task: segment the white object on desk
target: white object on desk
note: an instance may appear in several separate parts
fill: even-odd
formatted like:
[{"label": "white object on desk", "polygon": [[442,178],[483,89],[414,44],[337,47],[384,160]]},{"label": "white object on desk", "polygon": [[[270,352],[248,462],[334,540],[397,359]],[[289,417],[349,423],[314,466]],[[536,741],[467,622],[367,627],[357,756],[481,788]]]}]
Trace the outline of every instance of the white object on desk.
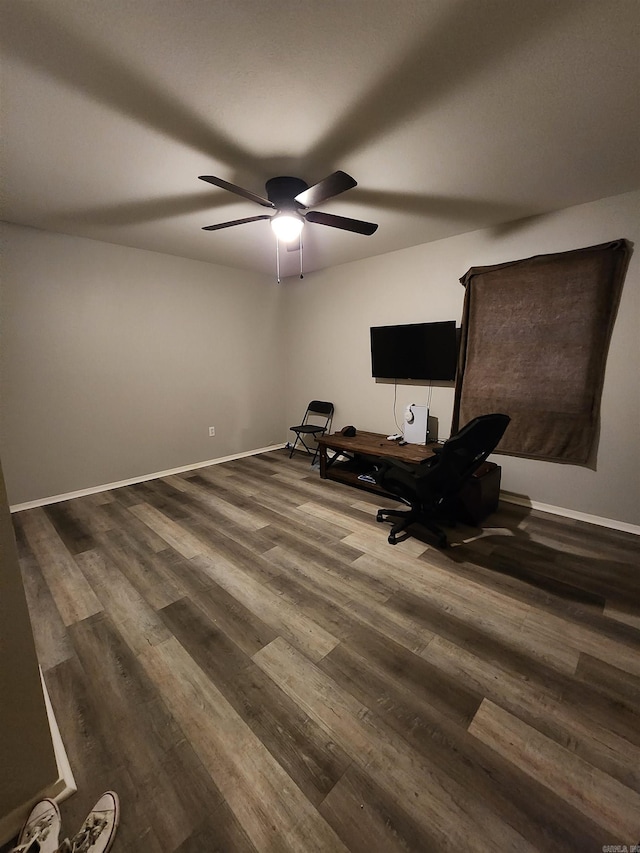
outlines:
[{"label": "white object on desk", "polygon": [[410,422],[405,416],[404,437],[405,441],[412,444],[421,444],[423,445],[427,443],[428,414],[428,408],[425,406],[418,406],[412,404],[407,407],[407,411],[413,416]]}]

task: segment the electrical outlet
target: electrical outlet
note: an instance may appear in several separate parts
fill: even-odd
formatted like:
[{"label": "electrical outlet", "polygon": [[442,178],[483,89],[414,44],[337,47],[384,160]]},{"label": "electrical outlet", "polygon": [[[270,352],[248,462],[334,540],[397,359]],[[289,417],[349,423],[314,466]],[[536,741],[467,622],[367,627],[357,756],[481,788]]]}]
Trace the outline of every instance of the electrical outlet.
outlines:
[{"label": "electrical outlet", "polygon": [[209,437],[214,437],[215,435],[215,428],[214,426],[210,426],[209,429]]}]

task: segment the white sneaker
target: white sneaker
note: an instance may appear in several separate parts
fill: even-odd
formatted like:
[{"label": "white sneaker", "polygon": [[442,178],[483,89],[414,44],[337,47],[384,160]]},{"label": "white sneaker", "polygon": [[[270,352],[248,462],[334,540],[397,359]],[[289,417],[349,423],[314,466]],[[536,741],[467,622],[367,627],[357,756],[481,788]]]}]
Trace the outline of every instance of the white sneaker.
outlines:
[{"label": "white sneaker", "polygon": [[50,853],[55,853],[59,845],[59,836],[61,825],[60,813],[57,805],[53,800],[45,798],[34,806],[26,820],[18,839],[18,843],[11,853]]},{"label": "white sneaker", "polygon": [[62,847],[70,853],[106,853],[111,848],[119,821],[119,800],[116,792],[108,791],[97,802],[87,817],[78,833]]}]

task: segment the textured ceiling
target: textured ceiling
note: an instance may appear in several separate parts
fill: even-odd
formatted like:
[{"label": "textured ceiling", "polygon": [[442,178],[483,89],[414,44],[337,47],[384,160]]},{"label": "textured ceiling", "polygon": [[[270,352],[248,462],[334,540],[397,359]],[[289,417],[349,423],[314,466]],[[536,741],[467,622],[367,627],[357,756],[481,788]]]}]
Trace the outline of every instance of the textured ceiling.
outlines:
[{"label": "textured ceiling", "polygon": [[[266,221],[208,233],[203,225],[265,213],[265,208],[197,180],[198,174],[214,174],[263,196],[266,179],[283,174],[299,176],[312,184],[339,168],[354,176],[359,186],[322,205],[321,210],[380,223],[376,234],[367,238],[315,224],[305,226],[304,265],[310,271],[553,210],[640,187],[639,0],[211,0],[4,0],[0,5],[2,53],[3,218],[11,222],[273,274],[276,242]],[[296,273],[298,252],[284,253],[284,273]]]}]

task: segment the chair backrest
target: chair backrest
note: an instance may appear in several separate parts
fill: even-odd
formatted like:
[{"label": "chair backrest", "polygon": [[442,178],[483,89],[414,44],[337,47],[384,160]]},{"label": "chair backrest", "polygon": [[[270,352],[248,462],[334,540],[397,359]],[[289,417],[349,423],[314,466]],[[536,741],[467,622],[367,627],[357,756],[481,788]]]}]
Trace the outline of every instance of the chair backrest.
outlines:
[{"label": "chair backrest", "polygon": [[[430,491],[436,491],[443,497],[454,495],[495,449],[503,435],[510,421],[510,417],[504,414],[495,413],[476,417],[464,426],[460,431],[445,442],[433,465],[424,474],[424,479],[429,480],[428,487]],[[418,474],[418,479],[422,480],[422,475]]]},{"label": "chair backrest", "polygon": [[333,417],[334,407],[331,402],[324,401],[312,400],[308,406],[302,423],[308,423],[310,418],[314,416],[325,420],[326,424]]}]

